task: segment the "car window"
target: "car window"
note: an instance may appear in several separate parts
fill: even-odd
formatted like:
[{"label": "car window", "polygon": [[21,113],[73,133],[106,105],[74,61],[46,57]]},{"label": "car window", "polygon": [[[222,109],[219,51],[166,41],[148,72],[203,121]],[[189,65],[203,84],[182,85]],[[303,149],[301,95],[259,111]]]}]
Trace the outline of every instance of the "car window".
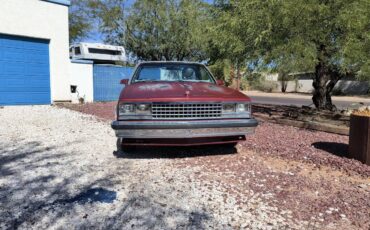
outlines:
[{"label": "car window", "polygon": [[139,67],[133,79],[133,82],[156,81],[184,81],[203,82],[207,82],[214,83],[214,79],[206,69],[203,65],[189,64],[172,64],[161,63],[159,64],[143,65]]}]

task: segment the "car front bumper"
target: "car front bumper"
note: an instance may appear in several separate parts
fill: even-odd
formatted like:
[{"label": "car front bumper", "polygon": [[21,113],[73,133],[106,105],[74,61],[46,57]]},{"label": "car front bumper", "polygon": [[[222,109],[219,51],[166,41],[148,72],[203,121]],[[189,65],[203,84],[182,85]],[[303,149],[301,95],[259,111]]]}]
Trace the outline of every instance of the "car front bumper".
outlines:
[{"label": "car front bumper", "polygon": [[166,138],[170,139],[191,138],[214,137],[242,136],[253,133],[258,124],[257,120],[253,119],[224,119],[222,120],[210,120],[176,121],[114,121],[111,125],[115,132],[117,137],[121,138],[138,139],[161,139]]}]

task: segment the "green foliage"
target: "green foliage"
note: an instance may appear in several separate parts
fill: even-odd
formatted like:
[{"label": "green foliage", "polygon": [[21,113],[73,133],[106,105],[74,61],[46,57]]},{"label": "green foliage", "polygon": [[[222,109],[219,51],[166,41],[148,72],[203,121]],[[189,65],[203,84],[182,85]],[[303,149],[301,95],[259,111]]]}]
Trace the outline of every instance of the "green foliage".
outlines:
[{"label": "green foliage", "polygon": [[[217,21],[211,29],[215,38],[212,44],[213,49],[220,51],[219,57],[232,59],[236,64],[242,61],[256,70],[268,69],[283,73],[307,71],[315,72],[313,102],[318,109],[334,109],[331,99],[331,92],[338,80],[345,76],[356,76],[363,79],[370,78],[370,0],[267,0],[263,1],[257,0],[221,0],[216,2],[218,6],[213,15]],[[212,54],[218,53],[213,51]]]},{"label": "green foliage", "polygon": [[126,0],[88,0],[88,9],[90,12],[91,17],[95,20],[98,27],[99,32],[104,36],[104,41],[109,44],[118,45],[122,45],[122,41],[124,37],[125,29],[125,4]]},{"label": "green foliage", "polygon": [[125,8],[125,0],[73,0],[70,9],[70,40],[74,42],[87,37],[94,29],[100,32],[106,43],[125,46],[129,53],[138,59],[145,60],[186,60],[203,61],[207,59],[207,51],[208,41],[210,38],[207,34],[207,24],[210,23],[209,10],[209,5],[200,0],[136,0],[129,10]]},{"label": "green foliage", "polygon": [[126,48],[134,54],[138,58],[144,60],[190,60],[201,61],[206,59],[206,54],[204,51],[207,44],[206,39],[205,26],[207,22],[207,5],[200,0],[137,0],[133,5],[126,20],[125,36],[123,42]]},{"label": "green foliage", "polygon": [[124,22],[125,0],[72,0],[69,10],[69,20],[70,42],[77,42],[89,37],[90,33],[100,32],[104,38],[104,41],[110,44],[121,44],[122,42],[124,30]]},{"label": "green foliage", "polygon": [[221,64],[218,62],[213,65],[207,67],[209,68],[209,69],[212,73],[215,78],[221,80],[225,80],[224,71],[224,66],[221,62]]},{"label": "green foliage", "polygon": [[249,89],[253,90],[257,90],[265,92],[271,92],[277,88],[277,83],[273,81],[266,80],[266,78],[262,75],[259,73],[253,72],[251,73],[247,73],[245,78],[247,82],[248,86]]},{"label": "green foliage", "polygon": [[[220,32],[214,43],[224,55],[232,57],[238,56],[243,58],[247,62],[257,62],[259,66],[270,67],[279,71],[289,72],[300,71],[313,71],[321,59],[331,71],[337,71],[342,74],[355,73],[359,76],[370,76],[369,68],[370,62],[370,4],[368,0],[268,0],[264,1],[256,0],[232,0],[228,1],[217,1],[219,8],[216,14],[218,21],[212,30]],[[325,47],[324,58],[323,53],[320,48]]]},{"label": "green foliage", "polygon": [[217,60],[217,61],[208,67],[217,80],[218,79],[219,79],[224,81],[226,86],[228,86],[232,85],[232,80],[230,74],[231,65],[229,60]]},{"label": "green foliage", "polygon": [[270,93],[277,89],[278,85],[276,82],[272,81],[265,80],[260,83],[260,85],[256,86],[256,89],[263,92],[267,92]]},{"label": "green foliage", "polygon": [[368,0],[216,0],[214,6],[209,5],[200,0],[136,0],[130,9],[125,9],[125,0],[73,0],[70,12],[70,27],[71,41],[77,41],[86,36],[95,25],[104,36],[106,42],[123,46],[138,59],[147,60],[183,60],[208,61],[215,75],[231,84],[230,70],[247,68],[256,71],[268,70],[277,72],[284,76],[292,72],[316,72],[317,89],[323,88],[331,80],[336,79],[333,84],[342,76],[356,76],[361,79],[370,79],[370,4]]},{"label": "green foliage", "polygon": [[71,43],[80,41],[82,39],[86,38],[91,30],[92,28],[92,21],[91,21],[89,16],[89,12],[87,9],[89,1],[87,0],[72,0],[71,5],[69,9],[69,39]]}]

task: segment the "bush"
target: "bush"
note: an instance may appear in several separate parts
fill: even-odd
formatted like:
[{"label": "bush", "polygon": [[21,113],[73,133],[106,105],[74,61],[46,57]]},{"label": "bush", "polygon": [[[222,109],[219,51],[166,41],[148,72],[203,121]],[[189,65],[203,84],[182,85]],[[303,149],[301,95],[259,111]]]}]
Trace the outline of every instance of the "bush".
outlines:
[{"label": "bush", "polygon": [[256,87],[256,91],[257,90],[264,92],[271,92],[275,90],[278,86],[278,84],[276,82],[272,81],[266,81],[266,80],[262,82]]},{"label": "bush", "polygon": [[248,90],[250,87],[248,80],[244,77],[242,77],[240,81],[240,90]]},{"label": "bush", "polygon": [[265,77],[258,73],[252,73],[248,75],[246,77],[249,88],[253,90],[257,90],[265,92],[271,92],[277,88],[278,86],[278,84],[277,83],[273,81],[269,81],[265,79]]}]

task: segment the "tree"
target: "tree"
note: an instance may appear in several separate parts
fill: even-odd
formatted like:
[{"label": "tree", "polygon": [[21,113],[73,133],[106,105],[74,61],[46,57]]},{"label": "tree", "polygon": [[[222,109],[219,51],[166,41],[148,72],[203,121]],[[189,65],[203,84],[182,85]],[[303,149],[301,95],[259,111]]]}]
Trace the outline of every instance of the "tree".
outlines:
[{"label": "tree", "polygon": [[86,38],[92,29],[93,27],[92,25],[93,23],[90,16],[89,17],[89,12],[88,8],[89,0],[72,0],[71,5],[69,9],[69,39],[71,43],[80,41],[81,39]]},{"label": "tree", "polygon": [[201,61],[207,58],[205,50],[206,44],[205,23],[207,23],[207,5],[200,0],[137,0],[130,9],[125,22],[126,27],[122,44],[139,59],[146,60],[192,60]]},{"label": "tree", "polygon": [[221,60],[229,60],[230,81],[233,82],[236,78],[236,88],[240,89],[240,81],[241,77],[240,70],[245,65],[251,50],[247,43],[243,42],[245,38],[241,36],[234,36],[240,33],[240,19],[234,15],[235,11],[235,7],[228,1],[222,0],[215,1],[214,7],[211,10],[212,19],[213,23],[211,23],[208,29],[208,36],[213,38],[208,42],[208,52],[211,64],[217,63]]},{"label": "tree", "polygon": [[102,36],[104,41],[110,44],[118,44],[122,42],[124,30],[124,22],[125,0],[72,0],[69,13],[70,42],[77,42],[88,37],[92,33],[100,33]]},{"label": "tree", "polygon": [[111,44],[117,45],[121,45],[124,37],[125,29],[125,4],[126,0],[89,0],[88,7],[91,17],[95,19],[98,31],[103,35],[104,42]]},{"label": "tree", "polygon": [[[279,72],[294,71],[312,71],[316,73],[313,82],[314,91],[313,96],[313,102],[318,109],[334,109],[331,99],[331,93],[336,83],[345,76],[365,78],[370,76],[370,5],[368,0],[270,0],[263,1],[255,0],[230,0],[228,1],[217,1],[218,11],[222,16],[217,18],[218,22],[214,29],[218,29],[219,35],[214,43],[220,51],[228,56],[235,56],[242,59],[247,63],[255,63],[255,67],[273,68]],[[231,40],[225,41],[228,36]]]}]

